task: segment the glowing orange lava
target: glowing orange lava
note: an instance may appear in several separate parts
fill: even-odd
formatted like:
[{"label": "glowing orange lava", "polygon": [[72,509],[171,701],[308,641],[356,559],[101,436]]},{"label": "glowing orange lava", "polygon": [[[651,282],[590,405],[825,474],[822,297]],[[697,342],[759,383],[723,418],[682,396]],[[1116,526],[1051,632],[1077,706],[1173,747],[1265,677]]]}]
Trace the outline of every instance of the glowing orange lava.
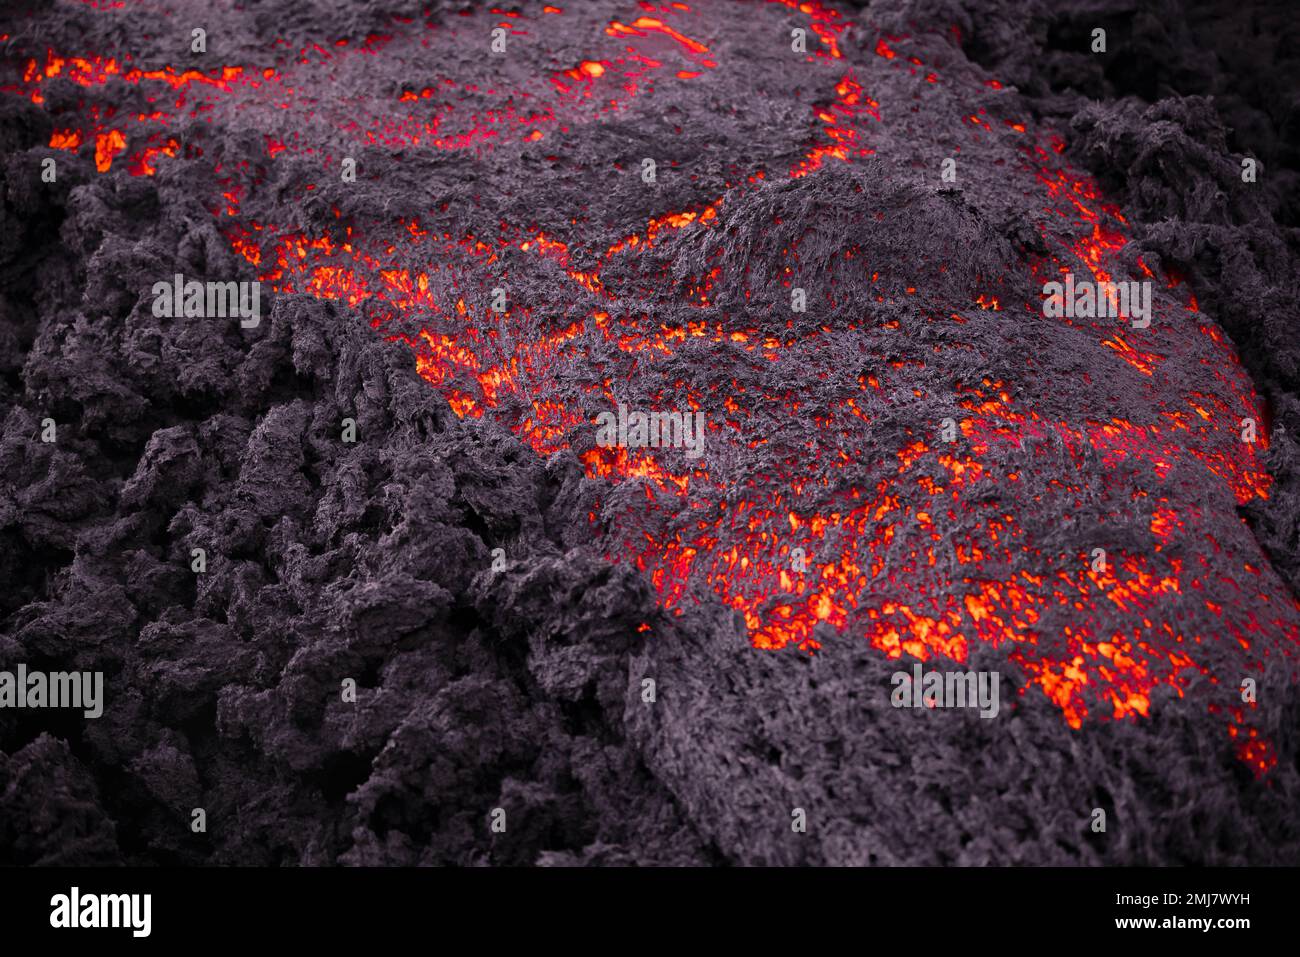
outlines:
[{"label": "glowing orange lava", "polygon": [[[1263,411],[1228,341],[1191,300],[1161,299],[1162,322],[1144,331],[1092,320],[1060,319],[1061,330],[1099,346],[1147,392],[1156,413],[1144,422],[1117,414],[1074,417],[1041,413],[1007,377],[987,377],[935,398],[914,386],[925,359],[898,355],[861,374],[828,365],[826,345],[855,331],[829,328],[802,335],[713,307],[723,268],[711,261],[682,281],[683,312],[668,319],[638,308],[633,266],[667,242],[707,238],[742,196],[872,155],[871,137],[891,116],[869,93],[866,67],[847,67],[848,21],[819,3],[770,0],[802,17],[819,43],[800,67],[835,71],[811,112],[801,154],[787,171],[751,168],[723,195],[623,224],[605,249],[588,249],[576,216],[567,229],[501,221],[475,234],[442,232],[411,217],[371,224],[364,235],[334,206],[334,227],[313,232],[246,219],[240,208],[259,182],[240,168],[217,168],[223,193],[209,205],[233,248],[276,293],[301,293],[369,309],[375,327],[412,348],[419,372],[461,417],[501,420],[540,456],[572,448],[588,476],[634,492],[635,504],[593,513],[612,561],[628,558],[646,573],[669,614],[711,600],[736,610],[756,647],[816,649],[832,630],[859,634],[886,655],[966,661],[975,642],[1005,649],[1075,729],[1092,715],[1128,720],[1147,716],[1158,688],[1181,697],[1194,679],[1237,681],[1203,664],[1209,643],[1234,643],[1244,668],[1261,670],[1268,645],[1293,656],[1299,606],[1260,560],[1231,551],[1239,608],[1210,598],[1222,550],[1193,509],[1174,509],[1159,485],[1087,489],[1069,479],[1099,461],[1110,474],[1141,467],[1161,481],[1193,468],[1234,504],[1268,496],[1271,480],[1261,461],[1267,443],[1235,440],[1241,419],[1263,420]],[[574,123],[601,120],[657,84],[694,84],[723,69],[692,7],[674,4],[605,25],[588,58],[563,60],[527,91],[484,91],[476,84],[428,80],[327,114],[347,142],[392,150],[534,150],[537,158]],[[182,147],[165,126],[227,102],[260,104],[306,121],[327,108],[295,92],[318,68],[403,43],[406,37],[372,36],[360,45],[313,46],[271,69],[140,70],[118,60],[55,55],[26,63],[15,92],[39,104],[56,76],[89,88],[116,78],[149,92],[148,114],[58,118],[50,148],[93,152],[101,174],[127,149],[130,175],[155,176]],[[1034,288],[1070,270],[1103,281],[1125,276],[1126,220],[1089,179],[1061,164],[1062,141],[972,103],[961,110],[960,137],[1008,137],[1022,162],[1010,175],[1070,236],[1042,234],[1049,251],[1024,269]],[[709,441],[729,454],[692,463],[657,450],[595,448],[578,440],[590,426],[587,400],[609,408],[633,379],[664,382],[656,398],[708,412]],[[1126,496],[1131,522],[1150,535],[1150,551],[1108,555],[1103,565],[1078,542],[1028,543],[1016,518],[1019,507],[1070,512],[1101,493]],[[760,376],[697,380],[663,371],[706,343],[733,370],[797,361],[801,374],[841,386],[834,408],[809,407],[796,391],[768,393]],[[918,400],[945,402],[963,441],[951,444],[910,428],[871,482],[856,455],[889,407]],[[570,285],[568,301],[488,306],[483,277],[522,254]],[[918,89],[940,94],[941,75],[910,53],[909,37],[889,35],[865,44],[872,69],[910,72]],[[984,291],[931,320],[962,325],[1036,313],[1040,304]],[[1207,350],[1204,390],[1171,400],[1165,371],[1179,334]],[[1277,760],[1242,708],[1224,710],[1241,759],[1262,774]],[[338,148],[279,132],[265,138],[266,157],[313,155],[332,171]],[[1012,502],[1027,460],[1059,473],[1039,502]],[[501,12],[513,29],[541,30],[565,8],[546,5],[537,17]],[[1201,634],[1178,625],[1191,605],[1215,615],[1216,633]],[[465,116],[460,93],[495,97],[496,107]],[[1101,631],[1095,623],[1117,608],[1132,626]],[[415,334],[384,328],[398,315],[423,325]],[[862,275],[876,282],[883,264],[862,262]],[[776,415],[789,431],[770,435]]]}]

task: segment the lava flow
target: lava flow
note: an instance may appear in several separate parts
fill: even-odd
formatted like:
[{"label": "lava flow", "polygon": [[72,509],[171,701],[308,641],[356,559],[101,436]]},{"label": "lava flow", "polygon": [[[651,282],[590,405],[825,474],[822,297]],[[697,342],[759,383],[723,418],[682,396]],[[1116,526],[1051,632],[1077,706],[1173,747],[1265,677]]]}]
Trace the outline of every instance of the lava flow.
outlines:
[{"label": "lava flow", "polygon": [[[615,17],[600,3],[472,12],[437,23],[394,18],[389,32],[295,49],[280,42],[255,63],[143,68],[124,55],[54,49],[22,62],[4,89],[49,108],[55,127],[49,147],[89,158],[99,173],[154,177],[166,189],[183,165],[208,164],[214,186],[205,206],[244,266],[275,293],[336,299],[412,349],[419,371],[461,417],[505,424],[539,455],[572,454],[605,489],[590,519],[608,558],[643,569],[671,615],[714,601],[736,610],[756,647],[816,649],[828,640],[866,640],[887,655],[966,662],[977,644],[1005,653],[1075,729],[1089,718],[1145,718],[1159,688],[1223,715],[1241,758],[1261,774],[1277,760],[1235,689],[1279,657],[1293,671],[1300,610],[1235,509],[1269,493],[1264,413],[1228,339],[1173,273],[1131,251],[1124,214],[1063,160],[1064,141],[1015,111],[1016,94],[966,60],[946,35],[886,36],[815,2],[728,3],[630,3]],[[1154,284],[1152,322],[1044,317],[1042,285],[1065,275]],[[597,446],[596,416],[619,407],[704,412],[704,454]],[[718,147],[683,147],[683,131],[717,128]],[[555,59],[573,37],[582,37],[581,55]],[[955,183],[940,179],[944,160],[954,160]],[[385,202],[357,202],[363,186]]]}]

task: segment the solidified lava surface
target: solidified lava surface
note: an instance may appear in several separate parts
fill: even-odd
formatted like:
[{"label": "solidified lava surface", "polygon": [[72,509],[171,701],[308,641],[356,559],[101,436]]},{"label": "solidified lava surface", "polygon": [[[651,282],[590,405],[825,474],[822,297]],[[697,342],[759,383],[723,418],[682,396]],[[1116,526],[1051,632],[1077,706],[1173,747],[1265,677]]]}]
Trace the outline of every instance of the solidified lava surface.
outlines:
[{"label": "solidified lava surface", "polygon": [[[205,4],[97,2],[18,10],[0,25],[4,215],[0,323],[0,665],[104,671],[104,717],[0,710],[0,860],[19,863],[592,864],[1299,863],[1296,656],[1300,634],[1294,133],[1268,83],[1295,98],[1293,63],[1259,53],[1273,13],[1019,3],[569,2],[518,5],[275,2],[219,13]],[[889,675],[915,663],[1000,673],[1001,715],[893,709]],[[155,316],[151,288],[174,277],[262,283],[262,322]],[[1151,283],[1151,323],[1044,316],[1042,285],[1063,278]],[[703,414],[704,451],[601,447],[595,421],[618,407]],[[1088,52],[1094,26],[1109,30],[1106,56]],[[1259,158],[1259,180],[1242,181],[1242,155]],[[493,807],[508,812],[505,834],[487,827]]]}]

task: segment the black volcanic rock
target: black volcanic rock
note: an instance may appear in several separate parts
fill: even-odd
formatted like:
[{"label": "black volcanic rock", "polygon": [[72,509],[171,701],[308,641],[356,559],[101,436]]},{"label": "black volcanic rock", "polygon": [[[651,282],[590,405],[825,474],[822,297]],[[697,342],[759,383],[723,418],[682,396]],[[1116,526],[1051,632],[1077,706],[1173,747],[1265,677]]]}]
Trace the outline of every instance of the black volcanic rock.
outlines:
[{"label": "black volcanic rock", "polygon": [[[680,42],[651,30],[643,50],[699,77],[567,100],[539,142],[502,120],[485,148],[433,146],[424,102],[454,97],[435,134],[450,141],[504,102],[527,114],[576,63],[623,53],[608,24],[641,15],[614,3],[579,3],[519,43],[488,91],[486,54],[454,33],[497,23],[477,4],[274,2],[226,12],[176,0],[178,14],[204,9],[212,54],[201,60],[143,10],[23,7],[13,17],[0,119],[0,666],[104,671],[108,703],[100,720],[57,712],[0,710],[0,862],[23,864],[589,865],[742,864],[1296,864],[1300,859],[1294,592],[1300,585],[1300,413],[1297,395],[1294,81],[1279,46],[1280,88],[1243,57],[1269,44],[1233,10],[1185,18],[1184,5],[874,2],[854,14],[837,42],[884,119],[855,113],[858,155],[807,160],[811,149],[840,145],[826,131],[842,63],[788,55],[790,28],[811,22],[797,10],[768,4],[697,11],[696,34],[731,74],[686,61]],[[1069,576],[1093,545],[1147,557],[1156,580],[1206,558],[1204,585],[1164,593],[1155,609],[1097,603],[1099,638],[1147,618],[1216,632],[1259,610],[1258,653],[1207,640],[1183,697],[1157,681],[1146,716],[1110,720],[1105,686],[1082,692],[1092,716],[1073,729],[1014,647],[971,640],[965,667],[1001,673],[1002,716],[891,708],[890,676],[915,660],[890,658],[860,636],[878,624],[978,598],[986,581]],[[785,493],[764,531],[888,480],[908,516],[840,628],[816,624],[816,650],[756,650],[742,616],[695,570],[683,579],[691,600],[666,608],[644,542],[680,540],[703,521],[744,551],[735,505],[761,477]],[[951,477],[931,460],[900,464],[899,450],[930,435],[985,380],[1009,383],[1006,398],[1051,422],[1150,424],[1163,397],[1200,389],[1220,326],[1267,405],[1269,494],[1240,505],[1214,468],[1189,457],[1166,474],[1138,454],[1115,462],[1047,433],[996,447],[962,494],[982,518],[954,521],[926,564],[925,489]],[[1183,277],[1158,291],[1170,372],[1154,386],[1088,330],[1024,320],[1045,275],[1028,270],[1079,238],[1029,185],[1061,168],[1009,130],[1038,122],[1129,220],[1123,261]],[[71,152],[47,145],[94,106],[146,111],[143,81],[45,79],[41,105],[17,82],[29,57],[132,54],[139,69],[296,68],[298,50],[396,34],[380,55],[339,53],[280,110],[270,77],[196,118],[181,110],[161,131],[181,144],[149,177],[129,174],[139,141],[98,171],[93,134]],[[591,420],[617,397],[643,403],[693,390],[746,427],[714,433],[689,499],[644,475],[592,475],[593,433],[569,423],[562,448],[542,456],[517,425],[548,399]],[[261,325],[154,317],[149,287],[174,276],[253,280],[272,270],[282,237],[289,292],[263,293]],[[496,281],[529,313],[444,381],[420,374],[436,334],[487,313]],[[342,265],[381,284],[361,253],[391,269],[424,269],[434,307],[309,294],[310,267]],[[1277,755],[1263,781],[1240,760],[1223,714],[1246,667],[1261,693],[1250,721]],[[979,573],[962,571],[981,520],[1015,511],[1003,534],[1040,550],[1024,567],[994,551]],[[1066,656],[1082,611],[1065,602],[1043,606],[1030,663]],[[485,399],[480,374],[499,365],[523,382],[481,418],[452,411],[448,389]],[[553,337],[600,311],[611,325],[521,363],[514,348]],[[1159,545],[1157,507],[1153,495],[1215,539]],[[351,127],[415,117],[422,140],[357,142]],[[1100,61],[1083,51],[1094,22],[1140,61]],[[704,229],[665,227],[650,243],[647,222],[718,202]],[[264,225],[259,264],[236,252],[229,229]],[[872,421],[817,433],[814,412],[850,419],[849,402]],[[790,262],[817,308],[790,315]],[[1261,157],[1259,188],[1241,189],[1241,152]],[[707,331],[657,351],[655,337],[696,323]],[[646,190],[636,171],[644,156],[659,156],[659,187]],[[1218,439],[1177,436],[1223,469]],[[789,596],[773,585],[757,613],[776,619]],[[519,247],[540,233],[567,244],[563,255]],[[360,160],[355,185],[334,173],[342,154]],[[958,156],[959,185],[942,185],[937,168]],[[697,466],[675,449],[661,463],[682,474]],[[297,238],[353,256],[295,253]],[[58,160],[56,184],[38,178],[45,157]],[[767,353],[746,348],[771,337],[789,345]]]}]

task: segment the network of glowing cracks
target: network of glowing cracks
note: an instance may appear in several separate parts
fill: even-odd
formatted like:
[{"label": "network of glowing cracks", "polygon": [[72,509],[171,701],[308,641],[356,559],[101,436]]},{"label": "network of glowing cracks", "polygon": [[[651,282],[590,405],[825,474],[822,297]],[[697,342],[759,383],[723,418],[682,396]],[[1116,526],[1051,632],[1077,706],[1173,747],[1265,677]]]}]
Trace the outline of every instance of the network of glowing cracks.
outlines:
[{"label": "network of glowing cracks", "polygon": [[[817,649],[827,633],[856,631],[887,655],[966,661],[974,642],[1008,648],[1028,679],[1077,729],[1090,714],[1084,691],[1107,703],[1110,718],[1146,716],[1157,685],[1180,691],[1202,667],[1196,649],[1203,640],[1237,642],[1247,669],[1255,642],[1293,654],[1297,607],[1260,558],[1239,569],[1240,610],[1205,600],[1219,634],[1183,634],[1158,610],[1166,600],[1198,590],[1201,571],[1176,559],[1173,574],[1154,571],[1148,555],[1117,554],[1099,568],[1082,546],[1067,567],[1034,561],[1036,544],[1022,540],[1014,508],[984,509],[969,490],[988,480],[1016,484],[1022,477],[1000,465],[1000,449],[1048,440],[1074,460],[1145,461],[1161,476],[1192,456],[1241,503],[1268,495],[1270,479],[1261,462],[1267,428],[1255,444],[1232,440],[1238,420],[1264,418],[1230,345],[1211,321],[1196,326],[1220,360],[1204,390],[1161,407],[1158,425],[1116,419],[1046,419],[1018,398],[1013,383],[988,377],[961,390],[960,443],[916,433],[896,449],[883,479],[859,484],[852,440],[872,427],[872,409],[905,387],[909,358],[852,373],[819,359],[819,343],[853,331],[825,327],[812,338],[710,309],[721,266],[691,279],[685,297],[700,319],[672,325],[626,307],[636,290],[609,287],[608,264],[636,257],[674,237],[717,228],[728,206],[748,191],[870,156],[872,128],[890,122],[890,104],[873,100],[840,48],[849,21],[819,4],[772,0],[781,16],[798,15],[816,40],[807,57],[837,68],[810,120],[812,135],[797,162],[777,169],[757,164],[720,195],[628,225],[624,237],[601,251],[584,247],[579,216],[567,236],[504,220],[474,234],[439,232],[414,219],[362,226],[333,209],[338,228],[314,234],[245,217],[240,204],[263,183],[257,167],[286,151],[318,157],[322,180],[336,175],[341,146],[300,137],[265,139],[266,156],[214,168],[223,192],[209,206],[233,247],[275,292],[312,295],[366,308],[376,329],[410,345],[421,374],[462,418],[494,417],[542,456],[573,449],[591,478],[634,484],[644,493],[637,507],[591,513],[612,561],[631,560],[650,578],[667,612],[681,614],[686,604],[720,600],[741,615],[755,647]],[[387,108],[321,107],[322,93],[302,94],[311,77],[348,57],[379,57],[452,28],[394,18],[394,33],[302,49],[273,49],[274,67],[140,70],[124,60],[53,50],[27,63],[12,91],[43,104],[43,85],[60,76],[87,87],[120,82],[140,87],[151,109],[126,113],[99,108],[57,117],[50,148],[92,152],[97,170],[108,174],[122,156],[131,176],[153,176],[164,161],[203,162],[202,147],[168,131],[178,116],[200,117],[221,103],[335,117],[339,135],[370,147],[479,151],[527,143],[541,154],[575,122],[598,122],[660,84],[706,82],[721,60],[692,27],[705,14],[684,3],[640,3],[636,13],[603,25],[619,51],[539,75],[532,90],[499,90],[469,83],[406,89]],[[1030,263],[1036,286],[1073,268],[1110,282],[1126,241],[1124,216],[1059,158],[1065,145],[1048,130],[1036,136],[1020,120],[998,124],[978,107],[963,119],[970,135],[1022,137],[1020,178],[1046,208],[1078,225],[1073,245]],[[594,443],[590,408],[617,409],[625,380],[662,376],[661,399],[703,415],[711,447],[728,449],[728,465]],[[796,390],[765,391],[760,377],[689,381],[661,370],[692,341],[760,366],[799,352],[813,377],[847,377],[850,396],[836,409],[809,408]],[[504,313],[484,307],[481,290],[502,281],[508,252],[563,275],[574,295],[563,303],[513,302]],[[1145,378],[1157,376],[1164,357],[1148,339],[1114,324],[1097,326],[1100,344]],[[1277,760],[1243,704],[1224,709],[1241,758],[1262,774]],[[472,18],[522,36],[542,34],[566,11],[551,5],[534,14],[494,9]],[[869,54],[927,85],[943,80],[906,49],[908,38],[881,35]],[[1149,512],[1156,549],[1199,533],[1195,516],[1163,507],[1157,496]],[[1039,654],[1036,625],[1050,610],[1072,608],[1062,653]],[[1040,308],[983,294],[935,320],[962,323],[967,309],[994,312]],[[1104,605],[1131,612],[1132,631],[1095,633],[1093,611]],[[1194,315],[1199,307],[1174,277],[1155,273],[1138,265]],[[430,317],[416,335],[384,332],[398,314]],[[455,107],[467,93],[494,98],[499,107],[465,116]],[[1058,482],[1061,509],[1080,491]],[[617,364],[592,362],[595,353],[616,356]],[[773,420],[787,423],[787,433],[770,435]],[[1240,674],[1209,675],[1232,685]]]}]

